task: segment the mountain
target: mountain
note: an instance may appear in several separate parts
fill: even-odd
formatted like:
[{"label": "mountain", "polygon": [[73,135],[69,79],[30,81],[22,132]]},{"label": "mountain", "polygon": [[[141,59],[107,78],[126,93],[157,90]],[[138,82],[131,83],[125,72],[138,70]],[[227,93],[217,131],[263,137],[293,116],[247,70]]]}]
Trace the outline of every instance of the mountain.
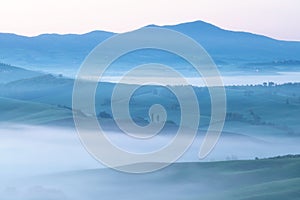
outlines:
[{"label": "mountain", "polygon": [[[256,63],[281,63],[285,66],[284,62],[291,61],[299,68],[300,56],[300,42],[284,41],[277,40],[260,35],[253,34],[245,32],[238,32],[225,30],[211,24],[201,21],[185,23],[175,25],[161,26],[151,25],[147,27],[158,27],[167,28],[181,32],[189,36],[201,44],[208,52],[219,66],[230,66],[235,65],[242,69],[251,68],[251,66],[257,66]],[[74,75],[82,62],[89,52],[101,42],[115,34],[116,33],[101,31],[95,31],[81,35],[73,34],[62,35],[54,34],[45,34],[33,37],[28,37],[4,33],[0,33],[0,62],[3,62],[35,69],[44,70],[57,73],[70,74]],[[143,60],[143,55],[137,55]],[[128,58],[125,62],[131,62]],[[157,56],[157,53],[152,54]]]},{"label": "mountain", "polygon": [[58,72],[65,73],[64,69],[77,69],[80,64],[88,53],[99,43],[104,40],[113,35],[113,33],[101,31],[95,31],[81,35],[71,34],[62,35],[56,34],[45,34],[33,37],[29,37],[5,33],[0,33],[0,61],[29,68],[44,70],[45,68]]},{"label": "mountain", "polygon": [[284,60],[300,60],[300,42],[283,41],[277,40],[261,35],[254,34],[245,32],[240,32],[225,30],[211,24],[201,21],[197,21],[170,26],[162,26],[162,28],[167,28],[178,31],[187,35],[194,39],[198,42],[207,50],[209,54],[218,59],[225,59],[233,61],[233,62],[255,60],[253,61],[262,60],[267,61]]}]

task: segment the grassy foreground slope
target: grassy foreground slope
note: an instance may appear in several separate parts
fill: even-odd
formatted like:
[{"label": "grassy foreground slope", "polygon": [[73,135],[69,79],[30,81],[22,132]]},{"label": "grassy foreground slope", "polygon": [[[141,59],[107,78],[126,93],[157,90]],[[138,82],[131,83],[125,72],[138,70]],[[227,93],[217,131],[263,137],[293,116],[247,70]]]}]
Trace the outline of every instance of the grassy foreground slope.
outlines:
[{"label": "grassy foreground slope", "polygon": [[66,199],[76,199],[87,200],[100,198],[105,199],[182,199],[203,199],[207,200],[212,199],[248,200],[263,199],[300,199],[300,157],[297,158],[263,159],[259,160],[237,161],[214,162],[202,163],[176,163],[167,168],[154,173],[142,174],[129,174],[117,172],[109,169],[101,169],[67,173],[46,177],[36,180],[44,188],[51,188]]}]

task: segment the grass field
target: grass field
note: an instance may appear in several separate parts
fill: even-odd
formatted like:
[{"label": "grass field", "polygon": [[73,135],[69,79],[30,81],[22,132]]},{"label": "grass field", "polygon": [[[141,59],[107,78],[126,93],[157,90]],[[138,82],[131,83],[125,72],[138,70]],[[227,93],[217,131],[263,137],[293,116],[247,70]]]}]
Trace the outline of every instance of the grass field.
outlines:
[{"label": "grass field", "polygon": [[[234,200],[289,199],[300,199],[300,192],[299,188],[300,182],[300,157],[297,158],[288,158],[234,161],[200,163],[176,163],[167,168],[154,173],[142,174],[127,174],[108,169],[100,169],[81,171],[76,171],[37,177],[29,180],[25,180],[28,184],[20,188],[17,184],[10,187],[11,195],[8,195],[8,188],[4,189],[3,197],[7,196],[10,200],[19,195],[24,195],[22,199],[49,199],[53,200],[70,199],[75,200],[84,199],[88,200],[101,199],[181,199],[197,199],[212,200],[216,199],[229,200]],[[35,193],[31,193],[27,191],[35,191]]]}]

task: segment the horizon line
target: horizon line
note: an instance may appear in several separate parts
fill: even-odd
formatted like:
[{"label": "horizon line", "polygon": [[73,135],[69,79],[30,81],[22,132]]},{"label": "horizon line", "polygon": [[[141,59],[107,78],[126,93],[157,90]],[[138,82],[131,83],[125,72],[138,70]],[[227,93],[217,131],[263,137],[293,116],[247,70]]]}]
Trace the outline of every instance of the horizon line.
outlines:
[{"label": "horizon line", "polygon": [[29,35],[11,32],[0,32],[0,34],[9,34],[24,37],[30,38],[39,37],[45,35],[56,35],[60,36],[71,35],[79,35],[77,36],[88,34],[94,32],[104,32],[114,34],[120,34],[129,32],[133,31],[150,26],[157,26],[161,28],[165,28],[165,26],[174,26],[186,24],[191,23],[195,23],[199,22],[204,23],[208,25],[210,25],[225,31],[229,31],[239,33],[246,33],[269,38],[275,40],[279,41],[292,42],[300,42],[300,40],[291,40],[278,38],[262,34],[249,31],[237,30],[226,29],[216,25],[199,19],[199,20],[188,21],[177,23],[165,24],[161,25],[155,24],[150,24],[133,29],[128,31],[120,32],[115,32],[107,30],[100,29],[96,29],[85,32],[67,32],[69,33],[63,32],[47,32],[41,33],[34,35]]}]

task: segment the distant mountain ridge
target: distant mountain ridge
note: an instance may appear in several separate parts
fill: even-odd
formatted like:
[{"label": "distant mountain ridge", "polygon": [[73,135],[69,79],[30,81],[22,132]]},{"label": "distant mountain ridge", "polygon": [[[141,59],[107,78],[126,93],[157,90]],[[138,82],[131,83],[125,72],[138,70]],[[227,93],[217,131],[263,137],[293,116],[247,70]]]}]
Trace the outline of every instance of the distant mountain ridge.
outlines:
[{"label": "distant mountain ridge", "polygon": [[[70,72],[76,72],[82,62],[89,52],[101,42],[115,34],[116,33],[101,31],[95,31],[85,34],[68,34],[64,35],[54,34],[44,34],[33,37],[20,36],[14,34],[0,33],[0,62],[3,62],[18,66],[23,66],[27,68],[31,68],[66,74]],[[159,26],[151,25],[147,27],[158,27],[167,28],[181,32],[191,37],[202,45],[212,57],[217,64],[222,65],[241,65],[246,67],[248,63],[262,63],[283,62],[286,60],[300,61],[300,42],[293,42],[276,40],[265,36],[253,34],[245,32],[237,32],[225,30],[211,24],[201,21],[185,23],[175,25]]]},{"label": "distant mountain ridge", "polygon": [[33,37],[19,36],[19,35],[3,33],[0,34],[0,61],[18,66],[31,67],[35,67],[35,69],[52,68],[74,68],[78,67],[85,57],[97,44],[113,35],[113,33],[98,31],[94,31],[83,35],[73,34],[60,35],[56,34],[45,34]]}]

